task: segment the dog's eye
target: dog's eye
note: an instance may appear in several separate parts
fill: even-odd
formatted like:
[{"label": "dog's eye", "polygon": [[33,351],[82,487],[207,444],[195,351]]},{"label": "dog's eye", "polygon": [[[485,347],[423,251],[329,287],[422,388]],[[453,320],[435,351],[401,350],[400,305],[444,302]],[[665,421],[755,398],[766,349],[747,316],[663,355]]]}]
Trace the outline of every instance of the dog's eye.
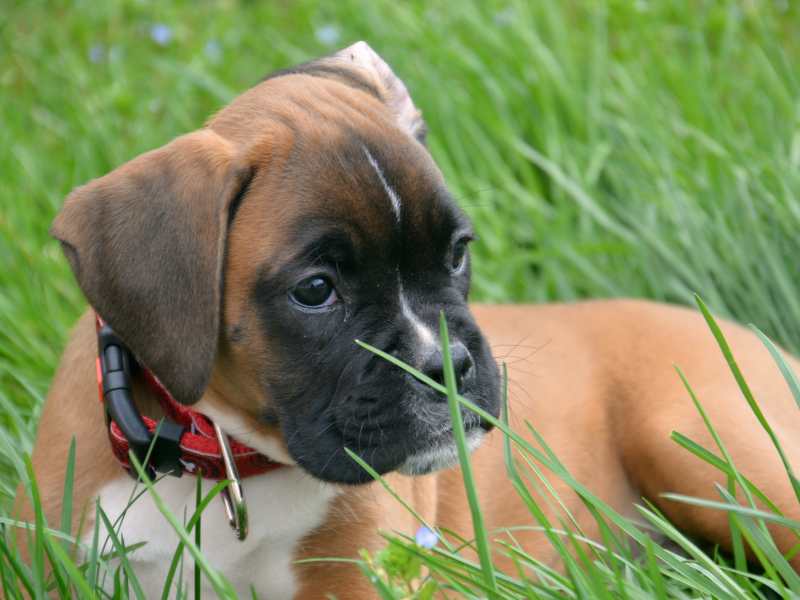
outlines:
[{"label": "dog's eye", "polygon": [[331,305],[337,300],[337,296],[336,291],[331,281],[327,277],[320,275],[315,275],[300,282],[290,293],[290,297],[293,301],[302,306],[308,308],[318,308]]},{"label": "dog's eye", "polygon": [[450,268],[451,272],[455,274],[462,272],[466,264],[467,250],[467,245],[471,239],[466,237],[460,239],[454,244],[451,257]]}]

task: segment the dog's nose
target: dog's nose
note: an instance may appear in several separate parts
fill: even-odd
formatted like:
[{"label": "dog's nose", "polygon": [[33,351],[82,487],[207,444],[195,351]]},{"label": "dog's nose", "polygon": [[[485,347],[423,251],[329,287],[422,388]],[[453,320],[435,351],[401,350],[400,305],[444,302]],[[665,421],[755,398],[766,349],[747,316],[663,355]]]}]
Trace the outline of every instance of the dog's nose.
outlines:
[{"label": "dog's nose", "polygon": [[[454,342],[450,347],[453,366],[457,388],[461,388],[463,381],[467,376],[473,367],[473,361],[471,355],[465,345],[460,342]],[[422,372],[429,377],[439,383],[444,384],[444,370],[443,357],[441,351],[437,349],[424,362],[421,368]]]}]

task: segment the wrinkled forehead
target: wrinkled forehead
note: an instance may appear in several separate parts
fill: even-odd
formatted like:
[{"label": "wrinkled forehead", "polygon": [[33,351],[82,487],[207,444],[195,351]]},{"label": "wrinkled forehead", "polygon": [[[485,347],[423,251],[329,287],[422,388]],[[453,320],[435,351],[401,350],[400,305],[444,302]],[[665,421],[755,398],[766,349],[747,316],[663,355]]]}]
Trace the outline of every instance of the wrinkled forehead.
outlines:
[{"label": "wrinkled forehead", "polygon": [[318,248],[324,245],[346,247],[353,253],[371,253],[377,258],[399,248],[431,248],[456,229],[465,226],[465,218],[455,206],[438,171],[424,148],[405,135],[342,126],[324,138],[316,135],[295,139],[296,147],[287,161],[280,178],[284,185],[279,195],[285,208],[279,234],[285,236],[280,252],[273,255],[271,263],[276,269],[286,259],[306,248]]},{"label": "wrinkled forehead", "polygon": [[402,132],[387,129],[356,127],[351,123],[328,122],[322,127],[284,129],[283,135],[273,139],[280,147],[281,159],[275,157],[259,172],[236,221],[250,220],[262,234],[272,259],[280,248],[297,247],[299,238],[306,239],[326,228],[339,229],[356,244],[371,240],[412,244],[416,242],[427,244],[461,225],[466,219],[456,207],[439,172],[425,148]]},{"label": "wrinkled forehead", "polygon": [[299,184],[301,194],[296,195],[303,209],[341,216],[358,215],[376,233],[395,224],[419,225],[439,203],[446,199],[447,192],[441,176],[425,148],[407,135],[397,130],[373,126],[361,128],[344,121],[336,123],[330,123],[324,132],[317,130],[312,133],[299,132],[294,141],[295,149],[283,172],[287,178]]}]

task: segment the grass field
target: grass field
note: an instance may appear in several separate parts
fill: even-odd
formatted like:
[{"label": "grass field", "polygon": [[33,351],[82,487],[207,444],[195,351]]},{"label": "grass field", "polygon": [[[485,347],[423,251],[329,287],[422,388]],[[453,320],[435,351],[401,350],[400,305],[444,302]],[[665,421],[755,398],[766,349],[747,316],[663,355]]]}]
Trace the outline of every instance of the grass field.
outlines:
[{"label": "grass field", "polygon": [[0,505],[13,496],[22,452],[29,449],[36,416],[69,328],[85,305],[56,244],[46,235],[49,224],[69,189],[202,123],[206,117],[269,71],[321,55],[360,39],[368,40],[406,82],[429,125],[431,149],[456,196],[475,221],[480,238],[474,247],[475,300],[536,301],[615,296],[642,296],[689,304],[697,291],[717,313],[753,323],[789,349],[800,351],[800,235],[800,5],[789,0],[723,0],[482,2],[230,2],[6,2],[0,16]]}]

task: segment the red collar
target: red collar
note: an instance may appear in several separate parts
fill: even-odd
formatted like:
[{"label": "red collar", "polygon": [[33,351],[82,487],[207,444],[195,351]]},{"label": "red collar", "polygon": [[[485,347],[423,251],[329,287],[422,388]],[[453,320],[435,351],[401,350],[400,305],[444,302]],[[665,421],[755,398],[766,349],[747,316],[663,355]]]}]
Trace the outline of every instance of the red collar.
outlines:
[{"label": "red collar", "polygon": [[[208,417],[177,402],[151,371],[142,367],[141,372],[158,399],[167,417],[159,426],[159,422],[139,414],[132,402],[130,385],[128,379],[130,353],[98,315],[97,318],[99,353],[96,364],[100,401],[106,408],[109,437],[113,454],[123,467],[130,472],[129,450],[141,449],[141,442],[136,446],[136,432],[125,431],[127,424],[118,421],[132,422],[135,429],[143,424],[148,433],[139,430],[138,440],[144,438],[146,443],[158,434],[151,456],[151,463],[156,463],[157,470],[180,476],[184,472],[191,474],[200,473],[202,477],[215,480],[230,478],[226,469],[223,442],[215,430],[214,424]],[[237,440],[229,438],[230,454],[240,479],[266,473],[284,466]],[[162,441],[172,455],[169,469],[161,469],[152,457]],[[119,362],[108,353],[109,347],[119,347]],[[122,399],[122,409],[110,405],[117,405],[126,392],[128,400]]]}]

